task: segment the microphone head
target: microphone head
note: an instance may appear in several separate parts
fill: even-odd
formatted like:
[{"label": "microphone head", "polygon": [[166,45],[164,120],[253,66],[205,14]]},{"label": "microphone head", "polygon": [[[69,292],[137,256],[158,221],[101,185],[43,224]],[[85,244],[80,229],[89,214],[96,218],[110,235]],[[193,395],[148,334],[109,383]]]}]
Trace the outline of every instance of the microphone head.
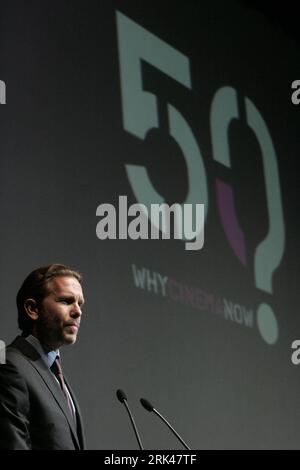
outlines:
[{"label": "microphone head", "polygon": [[118,389],[116,393],[116,395],[119,401],[122,403],[127,400],[127,397],[124,391],[120,389]]},{"label": "microphone head", "polygon": [[147,411],[152,412],[154,409],[153,405],[147,400],[143,398],[141,398],[140,401],[142,405]]}]

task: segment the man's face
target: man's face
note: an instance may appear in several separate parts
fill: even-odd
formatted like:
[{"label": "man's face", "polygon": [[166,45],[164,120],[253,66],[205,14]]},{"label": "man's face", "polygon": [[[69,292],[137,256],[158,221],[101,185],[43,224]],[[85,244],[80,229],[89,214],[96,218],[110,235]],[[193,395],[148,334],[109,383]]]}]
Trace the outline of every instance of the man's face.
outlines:
[{"label": "man's face", "polygon": [[38,338],[44,346],[50,350],[58,349],[61,346],[75,343],[82,315],[81,309],[84,302],[83,294],[81,286],[77,279],[73,277],[62,276],[58,276],[49,281],[47,288],[48,293],[42,302],[39,312],[39,316],[36,322],[35,333]]}]

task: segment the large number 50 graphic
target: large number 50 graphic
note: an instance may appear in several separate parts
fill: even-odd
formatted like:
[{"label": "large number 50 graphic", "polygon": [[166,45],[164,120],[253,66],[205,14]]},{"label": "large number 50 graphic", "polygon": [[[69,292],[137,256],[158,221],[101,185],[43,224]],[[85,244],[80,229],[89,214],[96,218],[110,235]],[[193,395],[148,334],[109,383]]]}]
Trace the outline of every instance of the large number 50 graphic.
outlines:
[{"label": "large number 50 graphic", "polygon": [[[155,95],[143,89],[142,60],[178,82],[187,88],[192,89],[189,58],[121,13],[116,12],[117,24],[122,101],[123,123],[124,129],[140,139],[145,139],[147,132],[159,125],[157,101]],[[261,148],[265,181],[269,220],[269,232],[256,249],[254,263],[255,286],[272,294],[272,278],[274,270],[279,266],[284,252],[284,225],[276,153],[266,124],[262,116],[250,98],[245,98],[245,104],[247,124],[254,132]],[[180,147],[187,167],[188,181],[188,193],[185,203],[204,203],[206,215],[208,208],[208,196],[207,179],[202,155],[193,133],[187,121],[175,107],[168,103],[167,107],[170,133]],[[212,103],[210,117],[210,125],[214,160],[230,168],[231,164],[228,137],[228,129],[231,121],[239,118],[236,89],[229,87],[223,87],[216,91]],[[230,185],[217,179],[218,204],[221,218],[228,241],[243,264],[246,264],[246,249],[243,233],[235,215],[233,194]],[[165,199],[154,189],[146,169],[141,161],[141,165],[125,165],[129,180],[137,200],[148,207],[152,203],[162,204]],[[259,308],[260,316],[270,315],[270,308],[265,309],[262,304]]]}]

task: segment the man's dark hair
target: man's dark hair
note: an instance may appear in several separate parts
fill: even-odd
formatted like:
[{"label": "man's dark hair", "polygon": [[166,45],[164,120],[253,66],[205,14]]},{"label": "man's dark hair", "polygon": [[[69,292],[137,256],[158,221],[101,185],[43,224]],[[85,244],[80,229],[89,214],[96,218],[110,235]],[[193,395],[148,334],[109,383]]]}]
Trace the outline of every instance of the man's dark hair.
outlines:
[{"label": "man's dark hair", "polygon": [[49,265],[43,266],[33,271],[27,276],[19,290],[16,298],[18,313],[18,326],[22,331],[24,336],[31,334],[34,322],[27,314],[24,305],[25,301],[30,298],[34,299],[39,306],[48,293],[48,284],[54,277],[73,277],[77,279],[80,284],[82,280],[81,274],[67,266],[60,264],[51,264]]}]

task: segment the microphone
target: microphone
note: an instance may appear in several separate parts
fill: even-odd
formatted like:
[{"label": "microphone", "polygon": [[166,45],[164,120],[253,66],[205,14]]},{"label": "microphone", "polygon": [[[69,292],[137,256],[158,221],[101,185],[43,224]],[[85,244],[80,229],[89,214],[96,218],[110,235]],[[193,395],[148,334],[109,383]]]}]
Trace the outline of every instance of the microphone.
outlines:
[{"label": "microphone", "polygon": [[189,447],[179,435],[165,418],[157,411],[149,401],[143,398],[141,398],[140,401],[142,405],[146,410],[150,412],[154,412],[169,428],[173,433],[179,440],[187,450],[191,450]]},{"label": "microphone", "polygon": [[119,401],[124,404],[129,415],[134,431],[140,450],[143,450],[143,448],[139,435],[135,422],[127,402],[127,397],[124,391],[118,389],[116,393],[116,395]]}]

